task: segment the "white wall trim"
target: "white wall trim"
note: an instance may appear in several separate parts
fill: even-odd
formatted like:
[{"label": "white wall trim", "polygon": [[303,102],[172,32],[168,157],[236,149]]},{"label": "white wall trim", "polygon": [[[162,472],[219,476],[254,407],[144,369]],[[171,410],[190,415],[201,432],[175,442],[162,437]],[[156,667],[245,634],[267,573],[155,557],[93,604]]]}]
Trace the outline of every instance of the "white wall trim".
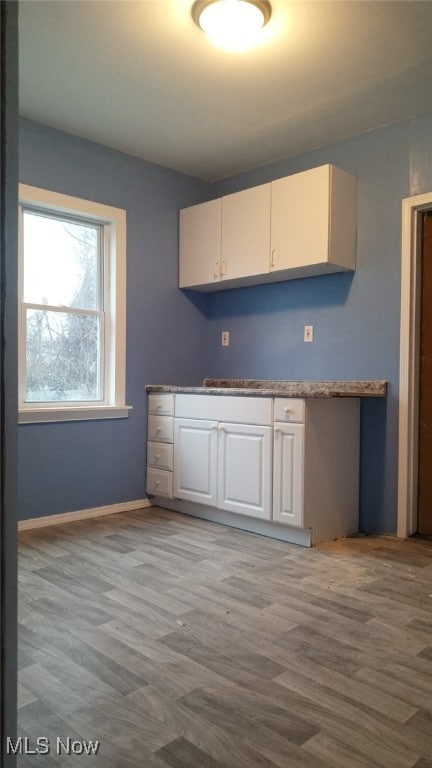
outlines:
[{"label": "white wall trim", "polygon": [[24,407],[20,408],[18,422],[20,424],[49,423],[83,420],[91,420],[110,419],[127,418],[132,407],[130,406],[109,406],[105,405],[101,406],[97,405],[85,406],[72,406],[63,408],[59,407],[48,407],[44,403],[40,408]]},{"label": "white wall trim", "polygon": [[417,488],[418,466],[418,389],[420,342],[420,311],[421,221],[421,215],[424,211],[432,209],[432,192],[404,199],[402,203],[402,246],[401,279],[400,344],[399,438],[398,471],[398,499],[397,532],[398,537],[405,538],[417,530]]},{"label": "white wall trim", "polygon": [[18,522],[18,530],[21,531],[35,529],[53,525],[93,518],[124,512],[142,509],[151,507],[149,499],[138,499],[138,500],[120,503],[59,514],[24,520]]}]

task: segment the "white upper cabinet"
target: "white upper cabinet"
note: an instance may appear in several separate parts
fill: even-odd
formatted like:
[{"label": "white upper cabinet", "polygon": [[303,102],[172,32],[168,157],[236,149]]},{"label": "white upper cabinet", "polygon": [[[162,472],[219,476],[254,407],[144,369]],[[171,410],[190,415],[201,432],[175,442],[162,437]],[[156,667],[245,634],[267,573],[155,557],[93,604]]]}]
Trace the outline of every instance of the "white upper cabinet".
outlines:
[{"label": "white upper cabinet", "polygon": [[357,179],[332,165],[325,165],[186,209],[180,211],[180,286],[206,290],[213,290],[289,279],[325,273],[355,269],[357,204]]},{"label": "white upper cabinet", "polygon": [[222,280],[233,280],[268,273],[269,267],[271,184],[266,184],[222,197],[222,264],[221,268]]},{"label": "white upper cabinet", "polygon": [[278,279],[355,269],[356,241],[356,205],[357,183],[355,177],[331,165],[326,165],[272,182],[271,229],[271,250],[270,269]]},{"label": "white upper cabinet", "polygon": [[180,211],[179,228],[179,246],[180,250],[179,269],[179,286],[182,288],[186,287],[197,288],[220,281],[221,271],[221,221],[222,199],[214,200],[187,208]]}]

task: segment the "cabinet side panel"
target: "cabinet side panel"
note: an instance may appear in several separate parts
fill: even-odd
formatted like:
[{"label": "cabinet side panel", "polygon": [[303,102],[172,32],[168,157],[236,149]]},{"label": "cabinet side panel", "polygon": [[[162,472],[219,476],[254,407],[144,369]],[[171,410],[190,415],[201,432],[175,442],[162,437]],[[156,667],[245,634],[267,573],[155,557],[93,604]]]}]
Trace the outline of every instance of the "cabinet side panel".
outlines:
[{"label": "cabinet side panel", "polygon": [[349,270],[355,270],[356,264],[357,232],[357,178],[332,165],[331,170],[330,219],[330,229],[329,258],[330,262]]},{"label": "cabinet side panel", "polygon": [[359,476],[360,432],[360,400],[356,398],[339,398],[326,400],[309,400],[307,404],[305,444],[304,525],[312,528],[312,540],[314,544],[320,541],[341,537],[358,531],[359,521]]}]

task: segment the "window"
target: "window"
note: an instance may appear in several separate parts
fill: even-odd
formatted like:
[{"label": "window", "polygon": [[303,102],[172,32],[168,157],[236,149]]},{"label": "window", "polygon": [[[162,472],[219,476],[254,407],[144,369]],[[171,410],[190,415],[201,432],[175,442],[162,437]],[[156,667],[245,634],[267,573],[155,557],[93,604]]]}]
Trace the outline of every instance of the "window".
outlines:
[{"label": "window", "polygon": [[19,238],[20,244],[19,286],[20,311],[19,348],[19,408],[21,423],[103,418],[120,418],[128,415],[129,407],[125,405],[125,354],[126,214],[123,210],[20,184]]}]

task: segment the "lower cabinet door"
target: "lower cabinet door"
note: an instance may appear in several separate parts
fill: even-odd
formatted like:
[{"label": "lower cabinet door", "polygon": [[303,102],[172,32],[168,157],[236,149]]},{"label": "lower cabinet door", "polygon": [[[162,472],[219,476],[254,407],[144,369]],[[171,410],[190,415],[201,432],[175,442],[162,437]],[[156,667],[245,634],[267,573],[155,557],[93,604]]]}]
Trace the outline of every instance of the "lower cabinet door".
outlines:
[{"label": "lower cabinet door", "polygon": [[262,519],[271,519],[272,427],[221,423],[219,427],[219,454],[218,458],[219,494],[218,508]]},{"label": "lower cabinet door", "polygon": [[217,457],[218,437],[217,422],[193,419],[174,418],[174,468],[173,489],[174,497],[213,506],[217,506]]},{"label": "lower cabinet door", "polygon": [[274,431],[274,465],[273,488],[273,521],[303,527],[304,475],[304,424],[294,424],[276,423]]}]

